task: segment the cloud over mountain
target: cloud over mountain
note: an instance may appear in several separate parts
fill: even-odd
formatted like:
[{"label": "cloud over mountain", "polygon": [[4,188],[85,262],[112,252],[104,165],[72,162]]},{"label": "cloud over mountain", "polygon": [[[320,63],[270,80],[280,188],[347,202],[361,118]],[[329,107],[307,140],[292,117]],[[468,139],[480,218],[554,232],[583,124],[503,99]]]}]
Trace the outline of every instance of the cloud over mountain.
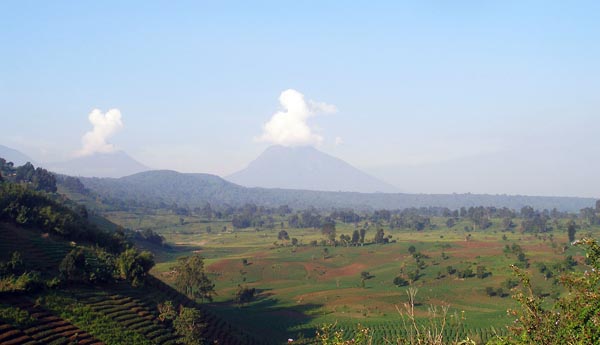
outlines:
[{"label": "cloud over mountain", "polygon": [[293,89],[289,89],[282,92],[278,99],[283,109],[274,114],[268,122],[263,125],[263,132],[261,136],[256,138],[257,141],[266,142],[279,145],[288,146],[294,146],[315,145],[320,143],[324,139],[319,135],[314,133],[314,129],[308,124],[308,119],[319,114],[333,113],[338,110],[334,105],[305,99],[303,94]]},{"label": "cloud over mountain", "polygon": [[116,149],[113,144],[108,143],[106,140],[123,128],[123,125],[121,113],[119,109],[111,109],[104,114],[100,109],[93,109],[88,118],[93,127],[91,131],[86,132],[82,138],[82,148],[76,152],[76,156],[82,157],[91,155],[95,153],[107,153],[114,152]]}]

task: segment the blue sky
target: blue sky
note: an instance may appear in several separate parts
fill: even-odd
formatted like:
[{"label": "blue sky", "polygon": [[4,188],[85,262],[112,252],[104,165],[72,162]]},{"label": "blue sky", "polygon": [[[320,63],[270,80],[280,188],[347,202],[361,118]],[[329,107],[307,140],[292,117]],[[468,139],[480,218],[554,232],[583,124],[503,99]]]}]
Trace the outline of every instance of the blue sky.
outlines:
[{"label": "blue sky", "polygon": [[600,2],[507,1],[435,1],[352,3],[339,1],[239,2],[75,2],[9,1],[0,3],[0,103],[2,114],[0,143],[21,150],[41,162],[67,159],[82,148],[82,136],[92,128],[87,116],[95,107],[105,112],[114,107],[121,111],[123,127],[108,141],[151,167],[225,175],[243,167],[271,143],[256,140],[263,132],[263,127],[281,107],[278,98],[284,90],[295,89],[307,99],[335,105],[337,112],[312,116],[306,122],[322,139],[317,147],[410,192],[462,192],[600,196],[600,187],[592,187],[600,170],[600,163],[593,162],[600,148],[600,43]]}]

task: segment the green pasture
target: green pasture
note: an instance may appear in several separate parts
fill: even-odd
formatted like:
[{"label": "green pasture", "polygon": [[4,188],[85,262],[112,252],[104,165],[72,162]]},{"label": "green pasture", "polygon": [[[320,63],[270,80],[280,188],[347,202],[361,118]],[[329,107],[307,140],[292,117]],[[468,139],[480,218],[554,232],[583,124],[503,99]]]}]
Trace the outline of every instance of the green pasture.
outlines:
[{"label": "green pasture", "polygon": [[[510,265],[518,262],[516,254],[505,251],[505,246],[519,245],[525,253],[534,284],[540,293],[555,297],[562,292],[552,279],[546,279],[538,270],[537,262],[549,264],[564,261],[565,255],[573,255],[577,261],[583,262],[582,251],[568,245],[566,232],[558,230],[542,235],[501,231],[497,219],[492,227],[485,230],[464,230],[471,223],[463,221],[448,229],[443,218],[435,219],[435,229],[416,231],[384,228],[386,236],[391,235],[389,244],[371,244],[354,247],[311,245],[312,241],[321,242],[324,238],[319,229],[296,229],[285,226],[291,240],[279,240],[280,225],[274,229],[234,229],[230,222],[216,222],[187,216],[182,223],[180,216],[156,214],[138,223],[161,233],[172,245],[174,254],[164,256],[152,271],[156,276],[170,284],[169,271],[177,257],[197,252],[206,257],[206,268],[216,285],[217,294],[211,308],[226,320],[261,335],[275,339],[314,334],[315,328],[324,323],[336,323],[349,329],[360,323],[390,338],[403,333],[401,310],[405,302],[407,286],[399,287],[393,284],[394,278],[415,270],[418,264],[408,250],[411,245],[424,256],[418,278],[409,285],[418,288],[416,314],[426,321],[429,306],[450,305],[449,314],[461,316],[460,333],[487,339],[495,333],[502,334],[511,320],[507,315],[507,309],[514,307],[510,289],[504,287],[504,297],[488,296],[485,287],[502,288],[508,278],[514,278]],[[232,301],[239,285],[254,287],[260,292],[255,301],[245,306],[234,305]],[[475,276],[464,278],[448,273],[448,265],[457,270],[471,269],[475,273],[478,266],[484,266],[489,275],[482,279]],[[337,223],[337,238],[341,234],[349,235],[363,225]],[[128,218],[121,214],[111,214],[111,220],[126,226]],[[367,231],[367,241],[373,238],[376,227],[372,224]],[[292,237],[298,239],[299,245],[291,246]],[[369,272],[369,279],[362,279],[361,272]]]}]

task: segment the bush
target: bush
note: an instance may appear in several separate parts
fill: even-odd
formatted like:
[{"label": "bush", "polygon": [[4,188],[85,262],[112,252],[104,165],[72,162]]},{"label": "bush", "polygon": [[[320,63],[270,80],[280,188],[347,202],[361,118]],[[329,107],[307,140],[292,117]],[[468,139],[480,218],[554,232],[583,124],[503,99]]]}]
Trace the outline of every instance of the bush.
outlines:
[{"label": "bush", "polygon": [[26,311],[16,307],[0,305],[0,321],[10,324],[20,328],[24,328],[28,327],[34,323],[35,319]]},{"label": "bush", "polygon": [[567,296],[559,298],[553,308],[545,308],[543,298],[536,289],[532,287],[529,276],[522,272],[519,268],[512,266],[515,273],[521,282],[522,288],[513,296],[521,304],[521,310],[514,310],[510,311],[513,316],[517,318],[513,327],[511,327],[512,335],[502,340],[504,344],[596,344],[600,343],[600,246],[595,240],[585,239],[575,243],[587,247],[587,255],[591,268],[583,273],[573,272],[562,277],[561,282],[570,292]]},{"label": "bush", "polygon": [[397,276],[399,277],[395,277],[393,281],[394,285],[395,285],[399,287],[405,286],[409,284],[409,281],[403,278],[404,277]]}]

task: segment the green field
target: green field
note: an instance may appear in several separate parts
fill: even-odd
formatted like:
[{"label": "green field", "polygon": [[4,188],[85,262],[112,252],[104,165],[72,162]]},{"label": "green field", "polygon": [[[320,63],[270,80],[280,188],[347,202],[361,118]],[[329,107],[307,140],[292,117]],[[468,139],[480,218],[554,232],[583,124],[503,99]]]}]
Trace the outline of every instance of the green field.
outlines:
[{"label": "green field", "polygon": [[[435,228],[421,231],[402,229],[392,230],[381,223],[391,243],[359,246],[311,246],[312,241],[321,242],[324,238],[319,229],[295,229],[284,226],[291,240],[277,240],[281,225],[273,229],[258,228],[234,229],[229,221],[216,222],[194,217],[178,217],[167,212],[144,215],[117,212],[107,214],[108,218],[121,225],[132,228],[151,228],[165,236],[175,249],[159,257],[153,273],[162,280],[171,284],[170,268],[178,256],[200,253],[206,258],[207,269],[216,286],[217,295],[211,309],[224,319],[247,330],[259,338],[269,339],[276,343],[300,336],[311,337],[321,324],[335,323],[348,332],[360,323],[374,330],[377,340],[392,339],[406,330],[399,311],[407,300],[407,286],[395,286],[394,277],[407,276],[420,265],[418,276],[409,286],[418,287],[416,315],[426,321],[430,306],[450,305],[449,319],[458,324],[451,331],[483,342],[496,334],[505,334],[510,320],[506,310],[516,306],[505,283],[507,279],[514,278],[510,265],[519,262],[517,253],[505,250],[505,246],[520,245],[529,265],[528,269],[540,294],[557,297],[562,292],[552,276],[547,280],[539,270],[538,263],[562,263],[569,254],[582,263],[582,251],[567,245],[567,233],[562,230],[539,234],[500,231],[500,219],[492,219],[493,225],[485,230],[465,230],[471,223],[465,219],[449,229],[445,224],[446,218],[432,218]],[[255,301],[241,307],[232,302],[239,285],[257,288],[259,293]],[[351,235],[357,225],[337,223],[337,235]],[[461,278],[458,273],[449,274],[448,265],[459,271],[472,270],[473,276]],[[489,296],[485,287],[503,288],[504,296]],[[423,256],[419,263],[409,251],[411,245]],[[477,266],[484,266],[485,278],[476,277]],[[375,233],[375,226],[371,225],[365,237],[371,239]],[[362,279],[361,272],[369,272],[369,279]],[[292,237],[298,239],[298,245],[291,246]]]}]

